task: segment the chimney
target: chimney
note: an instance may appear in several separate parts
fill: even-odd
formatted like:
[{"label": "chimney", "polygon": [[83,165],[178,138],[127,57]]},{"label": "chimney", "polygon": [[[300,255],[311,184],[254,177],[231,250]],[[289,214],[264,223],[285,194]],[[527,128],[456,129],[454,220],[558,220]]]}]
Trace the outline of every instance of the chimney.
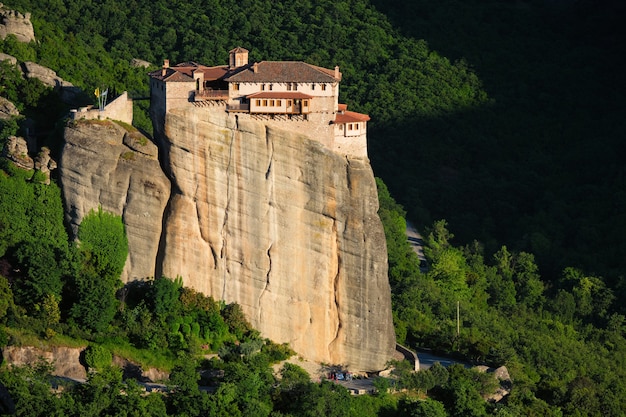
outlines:
[{"label": "chimney", "polygon": [[334,77],[335,79],[339,79],[340,77],[339,66],[335,66],[335,70]]},{"label": "chimney", "polygon": [[258,64],[256,61],[253,65],[253,72],[256,73],[258,72]]}]

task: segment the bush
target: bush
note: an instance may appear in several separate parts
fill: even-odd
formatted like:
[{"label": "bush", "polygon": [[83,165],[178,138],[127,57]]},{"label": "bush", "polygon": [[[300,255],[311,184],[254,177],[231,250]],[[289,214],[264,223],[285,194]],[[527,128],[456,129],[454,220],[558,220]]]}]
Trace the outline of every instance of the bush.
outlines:
[{"label": "bush", "polygon": [[85,362],[89,369],[97,371],[104,369],[110,366],[112,362],[112,353],[106,348],[102,346],[98,345],[90,345],[85,349],[84,354]]}]

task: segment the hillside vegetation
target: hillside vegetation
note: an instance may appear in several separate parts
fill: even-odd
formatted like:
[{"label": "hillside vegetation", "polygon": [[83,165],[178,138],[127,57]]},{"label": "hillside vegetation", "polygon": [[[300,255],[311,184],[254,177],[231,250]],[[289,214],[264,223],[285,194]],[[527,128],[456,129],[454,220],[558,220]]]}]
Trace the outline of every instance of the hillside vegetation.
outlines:
[{"label": "hillside vegetation", "polygon": [[[397,340],[413,347],[428,347],[492,366],[507,365],[515,382],[510,396],[499,405],[488,404],[480,397],[494,388],[485,378],[460,366],[415,377],[401,373],[398,383],[409,390],[408,395],[353,398],[333,384],[311,384],[297,367],[285,366],[280,383],[271,375],[268,364],[288,354],[288,349],[261,340],[234,308],[184,289],[174,281],[162,277],[148,284],[119,290],[119,249],[124,247],[123,228],[116,217],[97,211],[86,218],[84,246],[67,242],[58,187],[39,184],[37,174],[19,172],[6,164],[0,174],[0,312],[6,328],[5,342],[18,343],[24,332],[52,341],[64,334],[96,344],[142,349],[172,369],[173,396],[143,395],[132,383],[120,394],[121,374],[106,367],[83,386],[56,397],[49,392],[46,366],[1,373],[0,378],[17,401],[20,415],[132,415],[352,415],[357,416],[621,415],[626,406],[626,362],[624,292],[625,206],[622,134],[625,84],[620,74],[624,39],[617,27],[620,7],[616,2],[473,1],[322,1],[318,2],[248,1],[104,1],[16,0],[5,5],[32,13],[38,42],[25,45],[10,37],[0,43],[3,52],[47,66],[88,93],[102,86],[139,97],[147,94],[147,70],[130,68],[129,59],[142,58],[157,65],[163,60],[226,64],[228,51],[238,45],[251,50],[251,60],[301,60],[342,71],[341,101],[371,116],[368,150],[379,182],[380,212],[387,238]],[[59,150],[58,119],[66,110],[53,92],[34,81],[21,81],[13,68],[1,64],[1,92],[51,134],[41,142]],[[205,346],[225,360],[201,364],[206,368],[226,370],[214,395],[199,392],[193,356]],[[422,273],[405,236],[405,213],[425,231],[428,272]],[[22,119],[2,122],[1,139],[19,130]],[[149,131],[144,102],[136,104],[137,125]],[[462,314],[461,331],[457,335],[455,318],[457,302]]]}]

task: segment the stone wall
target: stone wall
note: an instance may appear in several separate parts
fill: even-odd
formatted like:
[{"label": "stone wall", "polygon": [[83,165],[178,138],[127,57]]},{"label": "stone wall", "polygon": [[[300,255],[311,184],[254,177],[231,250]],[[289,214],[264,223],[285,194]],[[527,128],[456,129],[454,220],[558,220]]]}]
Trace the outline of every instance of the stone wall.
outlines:
[{"label": "stone wall", "polygon": [[79,120],[83,119],[88,120],[101,120],[108,119],[121,121],[130,125],[132,125],[133,115],[133,101],[128,97],[127,92],[123,92],[119,97],[107,104],[102,111],[92,106],[71,110],[70,114],[71,120]]},{"label": "stone wall", "polygon": [[350,155],[354,157],[368,158],[367,143],[367,137],[364,129],[361,134],[357,136],[344,136],[343,134],[335,136],[332,150],[341,154]]}]

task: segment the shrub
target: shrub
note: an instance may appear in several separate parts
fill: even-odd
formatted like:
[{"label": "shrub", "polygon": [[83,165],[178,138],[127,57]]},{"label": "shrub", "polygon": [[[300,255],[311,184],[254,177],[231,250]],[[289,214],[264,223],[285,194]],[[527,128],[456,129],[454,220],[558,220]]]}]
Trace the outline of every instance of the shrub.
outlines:
[{"label": "shrub", "polygon": [[102,346],[98,345],[90,345],[85,349],[84,354],[85,362],[88,367],[92,370],[98,371],[110,366],[112,362],[112,355],[110,351],[106,348]]}]

